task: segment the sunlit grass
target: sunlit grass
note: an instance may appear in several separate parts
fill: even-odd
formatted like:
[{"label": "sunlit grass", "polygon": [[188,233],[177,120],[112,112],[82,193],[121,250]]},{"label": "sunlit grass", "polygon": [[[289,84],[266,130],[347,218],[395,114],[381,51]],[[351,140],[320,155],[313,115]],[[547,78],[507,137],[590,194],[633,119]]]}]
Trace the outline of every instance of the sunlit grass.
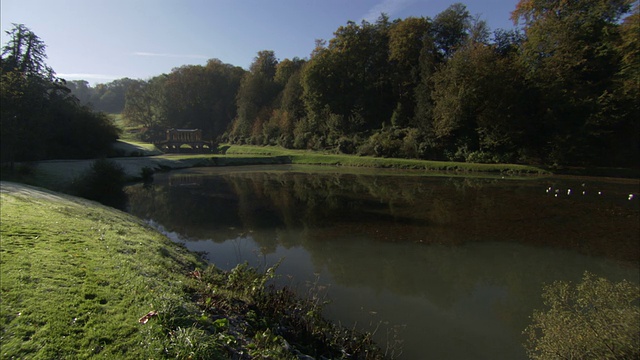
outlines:
[{"label": "sunlit grass", "polygon": [[121,153],[120,156],[146,156],[159,155],[163,153],[156,148],[154,144],[149,143],[138,140],[132,139],[121,139],[112,145],[113,150],[116,154]]},{"label": "sunlit grass", "polygon": [[113,122],[121,131],[120,139],[123,140],[127,140],[127,141],[131,140],[136,141],[136,134],[139,130],[142,127],[138,125],[134,126],[129,125],[124,117],[120,114],[109,114],[109,116]]},{"label": "sunlit grass", "polygon": [[182,289],[186,271],[202,264],[195,256],[144,225],[134,217],[97,204],[21,186],[4,183],[2,195],[1,249],[1,284],[2,296],[0,324],[4,332],[1,341],[2,358],[83,358],[98,354],[103,357],[118,358],[144,358],[161,357],[166,330],[153,324],[142,326],[137,320],[151,310],[159,310],[171,303],[185,303]]}]

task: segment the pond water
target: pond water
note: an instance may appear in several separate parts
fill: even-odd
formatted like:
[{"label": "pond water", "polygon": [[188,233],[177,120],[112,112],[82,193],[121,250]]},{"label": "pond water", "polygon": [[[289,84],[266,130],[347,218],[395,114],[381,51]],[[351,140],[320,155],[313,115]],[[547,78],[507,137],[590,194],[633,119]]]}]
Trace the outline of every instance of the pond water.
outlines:
[{"label": "pond water", "polygon": [[345,326],[374,332],[378,344],[404,359],[431,358],[464,359],[526,358],[522,333],[534,308],[542,309],[541,292],[543,284],[559,280],[579,281],[585,270],[618,282],[624,278],[638,284],[640,217],[638,180],[561,177],[464,177],[447,174],[283,165],[192,169],[156,175],[153,186],[129,186],[130,212],[148,221],[191,249],[202,252],[218,267],[228,270],[243,261],[261,268],[280,262],[278,283],[296,288],[301,293],[313,292],[331,301],[324,312],[328,318]]}]

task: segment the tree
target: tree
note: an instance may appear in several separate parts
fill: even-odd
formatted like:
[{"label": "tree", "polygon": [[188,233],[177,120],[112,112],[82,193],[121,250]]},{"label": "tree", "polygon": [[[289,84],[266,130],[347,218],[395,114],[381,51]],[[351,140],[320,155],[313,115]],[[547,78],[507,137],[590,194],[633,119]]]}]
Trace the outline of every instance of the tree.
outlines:
[{"label": "tree", "polygon": [[23,24],[13,24],[13,28],[5,33],[10,37],[9,41],[2,49],[3,66],[2,71],[16,71],[27,76],[33,76],[49,80],[53,80],[54,73],[52,69],[45,64],[46,57],[46,46],[40,38]]},{"label": "tree", "polygon": [[[420,55],[420,80],[415,89],[415,108],[414,123],[426,136],[428,147],[435,150],[438,146],[434,130],[434,104],[432,94],[434,90],[434,75],[453,55],[458,48],[466,41],[471,28],[471,17],[464,4],[456,3],[437,15],[431,23],[429,34],[423,38],[423,45]],[[436,151],[431,151],[432,157],[439,157]]]},{"label": "tree", "polygon": [[272,79],[275,77],[278,63],[278,60],[275,56],[274,51],[270,50],[263,50],[258,52],[258,54],[250,66],[250,72],[255,75],[259,75],[263,76],[268,79]]},{"label": "tree", "polygon": [[521,60],[527,70],[528,79],[537,85],[541,94],[545,95],[541,106],[544,110],[542,121],[551,131],[548,141],[551,145],[548,151],[550,160],[557,163],[595,163],[611,165],[611,146],[621,134],[615,128],[626,128],[618,124],[627,120],[615,116],[610,95],[621,62],[620,55],[614,48],[620,36],[620,18],[630,10],[631,0],[616,0],[608,1],[594,0],[576,1],[520,0],[512,14],[514,22],[523,24],[526,38],[521,47]]},{"label": "tree", "polygon": [[0,131],[2,149],[1,153],[3,161],[8,161],[12,169],[17,158],[18,159],[25,158],[27,149],[19,145],[28,140],[29,132],[29,125],[23,117],[28,110],[25,98],[31,95],[30,87],[29,81],[17,71],[3,71],[0,86],[0,101],[2,105],[0,109],[1,133]]},{"label": "tree", "polygon": [[236,116],[236,97],[241,79],[246,71],[238,67],[223,63],[217,59],[210,59],[205,66],[195,65],[190,65],[174,68],[171,73],[157,76],[147,81],[138,81],[131,84],[126,96],[126,104],[123,114],[127,121],[133,124],[141,125],[152,131],[148,137],[153,138],[168,128],[200,128],[203,132],[203,137],[208,140],[215,140],[222,135]]},{"label": "tree", "polygon": [[176,68],[162,80],[162,104],[161,108],[167,125],[171,127],[198,128],[203,130],[203,138],[213,140],[222,134],[235,116],[236,103],[235,99],[244,70],[238,67],[223,63],[217,59],[210,59],[205,66],[191,65]]},{"label": "tree", "polygon": [[536,94],[527,83],[515,51],[508,49],[508,44],[489,44],[489,33],[484,22],[480,21],[471,28],[469,36],[448,61],[439,68],[433,76],[432,109],[433,118],[431,132],[436,141],[434,145],[442,150],[447,150],[453,159],[477,162],[487,162],[522,161],[526,157],[534,156],[540,140],[540,129],[537,123],[531,120],[531,115],[536,113]]},{"label": "tree", "polygon": [[450,58],[457,49],[465,41],[472,24],[471,22],[472,18],[465,5],[459,3],[455,3],[439,14],[434,19],[432,25],[432,34],[434,42],[441,55],[445,58]]},{"label": "tree", "polygon": [[95,110],[116,114],[122,112],[124,108],[126,100],[126,93],[131,85],[137,81],[127,78],[121,78],[105,84],[104,91],[100,96],[98,100],[94,105]]},{"label": "tree", "polygon": [[78,98],[80,104],[85,105],[89,105],[92,94],[92,89],[88,82],[84,80],[74,80],[72,81],[67,81],[67,86],[70,90],[73,95]]},{"label": "tree", "polygon": [[140,125],[150,130],[168,126],[166,114],[165,102],[164,83],[167,77],[163,74],[146,81],[139,80],[132,83],[129,87],[125,97],[125,106],[122,114],[129,125]]},{"label": "tree", "polygon": [[285,59],[276,65],[276,71],[274,77],[274,81],[281,86],[285,86],[290,78],[290,77],[299,72],[302,68],[306,61],[297,57],[292,58],[294,59]]},{"label": "tree", "polygon": [[392,79],[394,94],[397,99],[397,103],[392,116],[392,124],[401,126],[409,124],[414,117],[414,111],[416,106],[415,97],[416,88],[420,82],[420,59],[425,39],[429,37],[429,33],[431,28],[431,24],[428,19],[422,18],[408,18],[393,23],[389,31],[389,61],[392,66],[393,72]]},{"label": "tree", "polygon": [[620,38],[616,48],[620,58],[620,64],[619,71],[614,78],[615,84],[610,99],[615,100],[611,104],[616,108],[614,113],[620,121],[616,123],[618,137],[617,135],[608,147],[615,156],[614,163],[629,166],[637,166],[640,162],[640,125],[637,116],[640,112],[640,35],[640,3],[636,2],[635,7],[630,15],[626,17],[620,26]]},{"label": "tree", "polygon": [[502,29],[498,29],[494,31],[493,38],[493,44],[497,52],[502,56],[511,55],[515,55],[518,51],[525,39],[523,34],[519,30],[515,29],[507,30]]},{"label": "tree", "polygon": [[308,115],[312,123],[326,124],[329,135],[335,138],[342,134],[350,134],[377,128],[390,119],[395,104],[391,84],[391,69],[388,59],[388,33],[391,25],[384,13],[374,25],[364,20],[360,25],[350,21],[344,26],[339,27],[326,49],[319,49],[304,69],[303,74],[304,97]]},{"label": "tree", "polygon": [[561,280],[544,287],[543,298],[547,311],[534,311],[531,324],[523,332],[529,338],[525,345],[529,356],[533,359],[634,359],[640,358],[640,339],[637,332],[640,327],[640,308],[637,303],[640,296],[640,288],[626,281],[614,283],[585,271],[582,281],[575,286]]},{"label": "tree", "polygon": [[262,125],[268,121],[275,106],[274,102],[282,87],[274,79],[276,74],[278,62],[273,51],[264,50],[259,52],[250,67],[250,71],[243,76],[237,96],[237,117],[233,125],[232,136],[247,138],[251,137],[255,143],[262,144]]},{"label": "tree", "polygon": [[277,64],[274,80],[281,90],[274,101],[274,108],[267,123],[263,124],[262,132],[264,137],[263,143],[276,144],[289,148],[293,146],[294,130],[295,123],[305,116],[304,103],[302,99],[303,90],[301,82],[301,70],[307,61],[297,58],[291,59],[285,59]]}]

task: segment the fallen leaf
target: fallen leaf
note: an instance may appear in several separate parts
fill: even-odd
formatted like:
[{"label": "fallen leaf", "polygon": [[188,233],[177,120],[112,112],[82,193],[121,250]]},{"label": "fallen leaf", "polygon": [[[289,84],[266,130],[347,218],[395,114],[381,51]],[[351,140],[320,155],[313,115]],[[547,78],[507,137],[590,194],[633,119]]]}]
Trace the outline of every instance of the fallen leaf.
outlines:
[{"label": "fallen leaf", "polygon": [[145,315],[139,319],[139,323],[144,324],[146,324],[150,318],[151,318],[158,315],[158,312],[154,310],[149,312]]}]

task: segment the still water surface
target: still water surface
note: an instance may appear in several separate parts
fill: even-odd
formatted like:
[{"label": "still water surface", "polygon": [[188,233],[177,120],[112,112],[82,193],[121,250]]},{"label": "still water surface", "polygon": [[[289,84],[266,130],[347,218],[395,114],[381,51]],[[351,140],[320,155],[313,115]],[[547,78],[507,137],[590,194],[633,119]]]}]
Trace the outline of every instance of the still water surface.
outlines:
[{"label": "still water surface", "polygon": [[616,281],[625,279],[638,283],[639,235],[638,181],[588,178],[474,178],[408,172],[285,166],[193,169],[156,176],[152,187],[129,186],[130,212],[151,222],[192,250],[206,252],[208,260],[224,270],[244,262],[259,267],[271,266],[281,260],[279,283],[297,288],[302,293],[313,289],[330,300],[325,316],[344,325],[374,332],[379,345],[402,351],[401,359],[439,358],[460,359],[526,358],[521,334],[534,308],[542,308],[541,285],[558,280],[579,281],[585,270]]}]

